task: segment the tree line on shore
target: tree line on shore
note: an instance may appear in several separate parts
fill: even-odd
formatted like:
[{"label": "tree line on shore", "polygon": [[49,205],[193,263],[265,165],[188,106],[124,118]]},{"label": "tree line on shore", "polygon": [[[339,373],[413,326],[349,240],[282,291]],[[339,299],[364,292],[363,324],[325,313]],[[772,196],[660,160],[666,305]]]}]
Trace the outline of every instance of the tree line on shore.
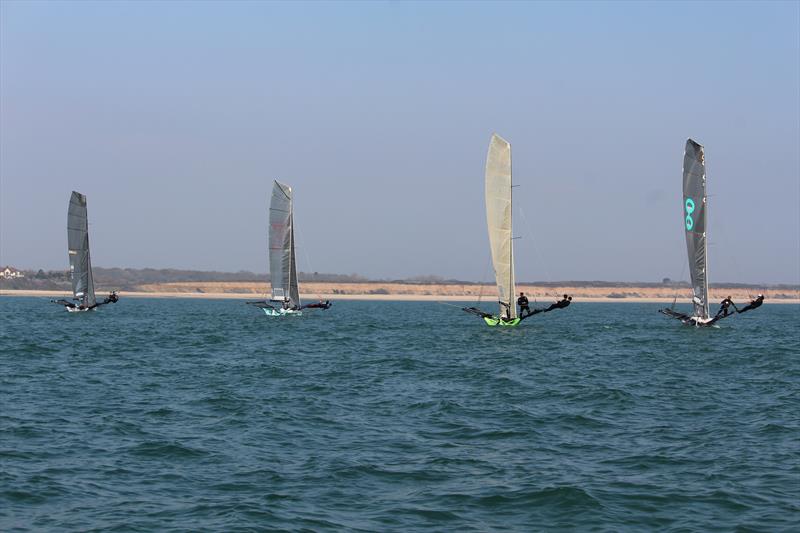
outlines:
[{"label": "tree line on shore", "polygon": [[[175,269],[131,268],[113,268],[93,267],[93,273],[95,284],[100,287],[128,291],[136,291],[142,285],[183,282],[241,282],[264,283],[269,279],[269,274],[246,271],[230,272]],[[482,283],[450,279],[433,275],[423,275],[400,279],[372,279],[356,274],[337,274],[313,272],[300,272],[299,276],[300,282],[347,283],[388,283],[438,285],[478,285]],[[11,290],[70,290],[70,275],[68,270],[24,270],[25,278],[0,279],[0,288]],[[530,282],[518,281],[518,285],[529,285],[545,287],[630,288],[635,287],[658,288],[689,288],[689,283],[685,281],[675,281],[664,277],[661,282],[613,282],[596,280],[592,281],[534,281]],[[711,288],[757,288],[753,285],[742,283],[712,283]],[[800,286],[787,284],[769,285],[769,288],[793,291],[800,290]],[[482,284],[492,284],[491,280]]]}]

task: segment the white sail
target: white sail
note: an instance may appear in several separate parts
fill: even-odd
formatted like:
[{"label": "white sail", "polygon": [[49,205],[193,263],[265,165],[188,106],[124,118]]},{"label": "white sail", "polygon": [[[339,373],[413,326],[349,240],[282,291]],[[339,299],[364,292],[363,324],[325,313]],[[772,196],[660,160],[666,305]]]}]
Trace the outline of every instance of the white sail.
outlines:
[{"label": "white sail", "polygon": [[514,266],[512,232],[512,192],[511,151],[510,144],[495,133],[490,142],[487,157],[485,176],[485,195],[487,222],[493,264],[498,290],[498,296],[500,303],[500,315],[516,319]]},{"label": "white sail", "polygon": [[292,188],[275,180],[272,193],[269,212],[269,247],[270,275],[272,291],[271,298],[278,301],[288,300],[291,307],[300,307],[300,302],[295,254],[293,219]]}]

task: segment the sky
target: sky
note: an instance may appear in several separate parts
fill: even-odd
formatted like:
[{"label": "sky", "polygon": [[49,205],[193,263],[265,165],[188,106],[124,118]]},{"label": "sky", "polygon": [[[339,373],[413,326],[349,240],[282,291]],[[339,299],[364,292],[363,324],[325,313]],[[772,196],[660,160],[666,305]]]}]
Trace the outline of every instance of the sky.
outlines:
[{"label": "sky", "polygon": [[457,3],[371,2],[340,3],[202,2],[4,2],[0,3],[0,263],[25,268],[67,269],[66,212],[71,190],[87,194],[93,265],[267,272],[267,205],[273,178],[293,186],[299,269],[389,279],[426,275],[477,281],[492,280],[483,196],[486,150],[495,131],[512,144],[517,280],[659,281],[663,278],[688,279],[682,217],[681,174],[684,143],[689,136],[706,147],[709,200],[709,274],[712,282],[800,283],[800,2]]}]

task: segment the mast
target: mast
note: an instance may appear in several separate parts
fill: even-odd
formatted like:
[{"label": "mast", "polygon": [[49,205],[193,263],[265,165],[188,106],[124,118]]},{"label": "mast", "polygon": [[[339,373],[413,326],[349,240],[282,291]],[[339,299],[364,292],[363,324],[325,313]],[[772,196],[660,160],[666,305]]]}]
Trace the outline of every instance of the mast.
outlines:
[{"label": "mast", "polygon": [[[709,261],[708,248],[707,229],[704,228],[703,239],[705,263],[704,288],[703,286],[705,307],[705,317],[710,317],[708,296],[709,292],[709,286],[708,263]],[[704,219],[704,227],[707,228],[708,220],[708,205],[707,182],[707,177],[704,152],[704,147],[702,150],[703,176],[702,182],[703,190]]]},{"label": "mast", "polygon": [[299,287],[296,263],[296,254],[293,217],[293,201],[290,205],[290,216],[289,223],[291,236],[290,243],[290,254],[291,258],[290,262],[289,285],[288,284],[289,297],[295,306],[300,307],[301,303],[299,293]]},{"label": "mast", "polygon": [[[509,288],[508,303],[510,307],[509,309],[516,311],[516,306],[514,300],[515,293],[514,278],[513,236],[513,178],[511,153],[510,144],[509,145],[508,163],[509,167],[509,251],[509,263],[511,267],[509,275]],[[516,317],[516,312],[513,315],[509,314],[511,318]]]}]

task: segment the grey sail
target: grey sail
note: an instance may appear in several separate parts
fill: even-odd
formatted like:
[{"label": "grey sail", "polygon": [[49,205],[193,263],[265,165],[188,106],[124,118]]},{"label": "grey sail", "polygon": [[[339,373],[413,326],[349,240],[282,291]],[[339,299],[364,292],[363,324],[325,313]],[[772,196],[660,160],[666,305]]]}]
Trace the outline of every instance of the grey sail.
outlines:
[{"label": "grey sail", "polygon": [[275,180],[272,193],[269,212],[269,249],[270,275],[272,291],[272,299],[280,301],[289,300],[290,306],[300,306],[300,301],[296,267],[292,202],[292,189],[288,186]]},{"label": "grey sail", "polygon": [[683,218],[693,294],[694,316],[705,319],[709,318],[707,263],[707,204],[705,163],[703,146],[688,138],[685,149],[683,168]]},{"label": "grey sail", "polygon": [[510,144],[495,133],[490,142],[487,157],[485,175],[485,196],[488,231],[499,301],[509,305],[500,304],[500,315],[516,319],[517,314],[514,300],[515,288],[512,231],[512,192],[511,151]]},{"label": "grey sail", "polygon": [[73,191],[71,195],[68,211],[67,229],[68,233],[68,250],[73,293],[74,298],[78,300],[86,307],[95,306],[96,300],[91,265],[89,245],[87,209],[86,197],[82,194]]}]

